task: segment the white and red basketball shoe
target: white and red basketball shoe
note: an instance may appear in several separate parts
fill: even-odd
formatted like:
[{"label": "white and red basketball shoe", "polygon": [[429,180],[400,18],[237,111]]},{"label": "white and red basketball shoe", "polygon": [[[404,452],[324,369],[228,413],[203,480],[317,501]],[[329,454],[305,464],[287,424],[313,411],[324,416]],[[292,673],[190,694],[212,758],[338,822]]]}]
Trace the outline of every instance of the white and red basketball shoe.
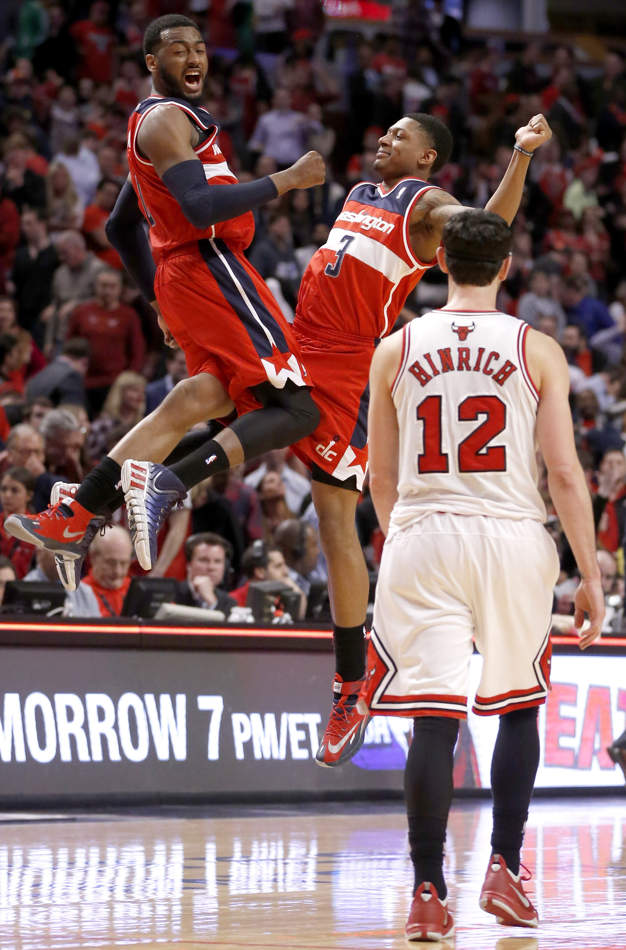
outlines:
[{"label": "white and red basketball shoe", "polygon": [[333,703],[329,720],[316,756],[316,761],[320,766],[333,767],[351,759],[362,746],[367,725],[370,718],[369,711],[361,712],[356,706],[363,680],[345,681],[336,673],[333,684]]},{"label": "white and red basketball shoe", "polygon": [[498,923],[513,926],[538,927],[538,916],[536,910],[524,891],[522,882],[530,880],[532,874],[524,867],[525,875],[519,873],[515,875],[509,870],[503,857],[498,854],[493,854],[490,859],[479,900],[480,907],[487,912],[496,916]]},{"label": "white and red basketball shoe", "polygon": [[405,929],[406,938],[410,941],[438,941],[445,940],[454,935],[454,920],[447,907],[447,898],[442,901],[439,897],[435,885],[429,882],[423,882],[417,889],[414,896]]}]

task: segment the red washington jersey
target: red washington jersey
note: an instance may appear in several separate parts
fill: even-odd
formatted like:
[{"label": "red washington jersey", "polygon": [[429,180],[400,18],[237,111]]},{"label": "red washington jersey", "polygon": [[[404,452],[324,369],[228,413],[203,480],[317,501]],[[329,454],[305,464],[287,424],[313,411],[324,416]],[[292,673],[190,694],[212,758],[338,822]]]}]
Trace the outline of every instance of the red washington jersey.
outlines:
[{"label": "red washington jersey", "polygon": [[128,128],[127,151],[131,182],[138,198],[139,204],[150,226],[150,241],[153,255],[157,263],[162,256],[183,245],[203,239],[221,238],[234,250],[242,250],[248,247],[254,235],[254,220],[252,212],[248,212],[202,229],[195,228],[186,218],[178,202],[163,183],[152,165],[136,146],[137,134],[146,115],[164,104],[174,104],[183,111],[199,134],[199,141],[193,150],[202,163],[207,181],[210,185],[236,183],[237,179],[230,169],[217,143],[219,124],[207,110],[179,99],[154,94],[138,104],[129,120]]},{"label": "red washington jersey", "polygon": [[325,244],[316,251],[302,279],[299,295],[295,326],[298,332],[311,336],[329,330],[339,333],[375,339],[383,337],[391,330],[404,303],[423,275],[436,262],[422,263],[412,252],[409,231],[410,216],[416,201],[428,190],[436,186],[415,178],[405,178],[388,191],[384,191],[384,185],[367,182],[357,184],[350,192]]}]

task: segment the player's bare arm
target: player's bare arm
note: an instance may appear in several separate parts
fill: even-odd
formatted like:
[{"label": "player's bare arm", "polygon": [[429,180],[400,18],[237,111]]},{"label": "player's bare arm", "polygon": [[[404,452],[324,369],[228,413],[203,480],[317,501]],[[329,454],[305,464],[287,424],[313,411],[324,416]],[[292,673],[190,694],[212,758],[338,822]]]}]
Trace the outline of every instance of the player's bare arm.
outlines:
[{"label": "player's bare arm", "polygon": [[381,530],[387,536],[391,512],[397,499],[399,434],[397,416],[391,393],[392,386],[400,364],[402,353],[403,333],[399,332],[381,342],[375,351],[370,370],[370,402],[368,416],[369,446],[369,468],[370,490]]},{"label": "player's bare arm", "polygon": [[536,427],[538,443],[547,468],[549,490],[562,526],[574,554],[582,579],[575,596],[575,626],[581,629],[585,611],[588,615],[590,624],[580,635],[580,647],[584,649],[600,636],[605,611],[604,599],[596,553],[595,533],[590,495],[576,451],[571,413],[568,400],[570,382],[567,364],[560,346],[549,337],[531,329],[527,338],[527,357],[530,374],[540,393]]},{"label": "player's bare arm", "polygon": [[[485,209],[501,216],[508,224],[512,222],[519,208],[527,172],[533,152],[552,137],[550,126],[543,115],[537,114],[531,118],[528,124],[517,129],[515,143],[524,152],[514,149],[508,168],[496,191],[486,204]],[[439,245],[443,228],[450,217],[467,209],[448,193],[440,189],[431,189],[418,200],[413,210],[409,229],[414,253],[421,261],[428,262],[432,260]]]}]

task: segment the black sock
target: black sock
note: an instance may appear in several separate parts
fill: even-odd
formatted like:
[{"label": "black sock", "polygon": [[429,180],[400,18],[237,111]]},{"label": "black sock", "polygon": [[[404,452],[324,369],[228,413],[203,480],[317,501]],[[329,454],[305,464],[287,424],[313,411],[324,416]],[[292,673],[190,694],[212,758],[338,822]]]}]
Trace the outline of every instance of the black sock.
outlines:
[{"label": "black sock", "polygon": [[212,475],[226,470],[230,467],[230,463],[225,452],[219,443],[213,440],[204,443],[179,461],[170,466],[171,471],[175,473],[185,486],[188,489]]},{"label": "black sock", "polygon": [[365,668],[365,648],[364,625],[353,627],[333,626],[334,647],[336,660],[336,671],[342,678],[345,683],[358,680],[364,676]]},{"label": "black sock", "polygon": [[501,716],[491,766],[491,780],[493,800],[493,830],[491,840],[492,852],[501,854],[513,874],[519,874],[521,848],[526,820],[539,760],[539,741],[537,725],[537,706],[519,710]]},{"label": "black sock", "polygon": [[107,455],[85,478],[81,484],[75,496],[77,501],[86,509],[95,514],[103,514],[111,510],[110,505],[115,502],[118,492],[117,486],[121,477],[121,466]]},{"label": "black sock", "polygon": [[459,724],[457,719],[429,716],[415,719],[413,740],[409,748],[404,780],[405,799],[408,819],[410,852],[414,868],[414,891],[426,880],[434,884],[442,900],[448,895],[443,872],[443,861],[447,822],[453,791],[453,759]]}]

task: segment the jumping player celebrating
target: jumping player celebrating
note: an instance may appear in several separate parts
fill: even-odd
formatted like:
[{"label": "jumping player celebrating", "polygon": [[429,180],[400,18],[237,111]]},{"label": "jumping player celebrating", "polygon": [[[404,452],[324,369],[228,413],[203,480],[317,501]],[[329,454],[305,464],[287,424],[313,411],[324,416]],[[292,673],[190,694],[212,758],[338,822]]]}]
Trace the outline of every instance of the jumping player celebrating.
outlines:
[{"label": "jumping player celebrating", "polygon": [[[229,466],[300,439],[315,427],[320,415],[309,393],[310,384],[292,333],[266,285],[242,253],[253,238],[254,222],[251,209],[289,190],[314,186],[325,181],[324,163],[318,152],[309,152],[287,170],[246,184],[238,184],[218,146],[219,123],[201,105],[208,68],[206,48],[196,24],[184,16],[168,15],[151,22],[144,35],[145,62],[154,82],[150,96],[136,107],[129,121],[127,146],[130,174],[106,228],[109,236],[147,300],[158,303],[159,321],[167,340],[174,338],[186,355],[190,378],[179,383],[156,411],[140,422],[85,479],[73,498],[66,494],[55,506],[33,517],[14,519],[8,528],[14,535],[54,551],[63,581],[71,590],[79,579],[82,560],[104,514],[120,503],[119,478],[126,493],[130,525],[140,563],[148,570],[154,559],[156,531],[173,504],[184,495],[185,488]],[[181,440],[194,423],[228,415],[236,407],[240,417],[198,453],[187,454],[182,469],[151,466],[131,459],[162,461],[178,445],[177,458],[207,439],[206,431]]]}]

